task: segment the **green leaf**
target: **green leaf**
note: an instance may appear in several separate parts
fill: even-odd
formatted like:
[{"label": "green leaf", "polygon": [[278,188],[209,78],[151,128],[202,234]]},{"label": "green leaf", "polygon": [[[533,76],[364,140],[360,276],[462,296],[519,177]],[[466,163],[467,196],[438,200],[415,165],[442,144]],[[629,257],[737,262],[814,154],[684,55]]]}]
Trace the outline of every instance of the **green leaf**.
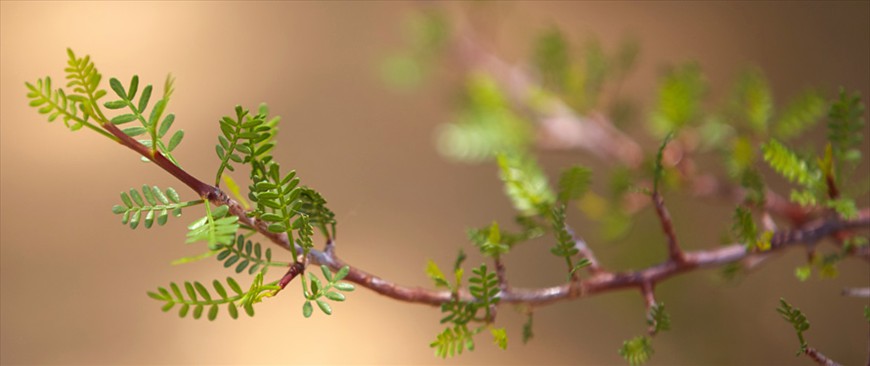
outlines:
[{"label": "green leaf", "polygon": [[808,264],[809,265],[800,266],[796,268],[795,269],[795,276],[799,281],[804,282],[811,276],[812,270],[812,266]]},{"label": "green leaf", "polygon": [[325,295],[328,299],[339,302],[345,301],[346,297],[342,294],[337,292],[327,292]]},{"label": "green leaf", "polygon": [[772,139],[762,146],[764,160],[776,171],[791,182],[801,185],[806,190],[799,196],[803,199],[791,199],[794,201],[803,201],[810,204],[815,204],[815,191],[822,191],[824,186],[821,170],[817,166],[812,166],[776,140]]},{"label": "green leaf", "polygon": [[113,91],[121,98],[126,100],[130,100],[131,99],[127,97],[127,94],[124,89],[120,81],[115,78],[110,78],[110,86]]},{"label": "green leaf", "polygon": [[588,190],[591,180],[591,171],[587,168],[580,166],[575,166],[563,171],[559,181],[559,192],[558,197],[559,201],[566,202],[580,198]]},{"label": "green leaf", "polygon": [[569,45],[560,30],[553,26],[552,28],[540,34],[535,41],[533,59],[533,63],[537,70],[541,73],[544,85],[555,90],[562,90],[564,86],[571,64]]},{"label": "green leaf", "polygon": [[698,121],[701,113],[701,100],[707,92],[707,83],[698,65],[694,63],[689,63],[670,69],[659,84],[657,102],[651,118],[655,132],[662,136],[672,131],[676,131],[689,124]]},{"label": "green leaf", "polygon": [[436,340],[430,343],[430,347],[435,349],[435,355],[442,358],[451,357],[461,353],[465,350],[474,350],[473,336],[465,325],[458,325],[452,328],[448,327],[436,337]]},{"label": "green leaf", "polygon": [[310,301],[305,301],[303,305],[303,315],[305,318],[309,318],[312,314],[313,312],[313,308]]},{"label": "green leaf", "polygon": [[160,124],[157,136],[162,138],[168,131],[171,127],[174,121],[175,115],[173,114],[168,114],[164,119],[162,123]]},{"label": "green leaf", "polygon": [[773,99],[767,82],[763,75],[759,70],[754,69],[744,72],[741,76],[738,82],[735,98],[736,106],[750,126],[756,133],[763,134],[767,131],[767,127],[773,112]]},{"label": "green leaf", "polygon": [[238,317],[238,310],[236,305],[232,302],[230,302],[227,306],[228,311],[232,319],[237,319]]},{"label": "green leaf", "polygon": [[778,137],[782,139],[788,139],[797,136],[814,125],[825,115],[827,104],[823,97],[816,91],[809,90],[804,92],[792,100],[786,107],[775,123],[775,131]]},{"label": "green leaf", "polygon": [[168,151],[172,151],[179,145],[182,140],[184,136],[184,131],[182,130],[177,130],[171,137],[168,145],[167,148]]},{"label": "green leaf", "polygon": [[523,342],[525,344],[534,337],[533,330],[533,313],[529,312],[527,315],[527,319],[523,326],[522,330]]},{"label": "green leaf", "polygon": [[563,205],[556,205],[551,212],[551,221],[557,243],[550,251],[553,255],[564,258],[566,263],[569,276],[573,276],[576,271],[579,267],[575,266],[571,258],[579,253],[573,236],[567,231],[567,227],[565,223],[565,214]]},{"label": "green leaf", "polygon": [[[138,80],[138,75],[133,75],[130,84],[129,89],[127,93],[127,97],[125,99],[133,100],[137,92],[139,78]],[[142,109],[141,107],[140,110]]]},{"label": "green leaf", "polygon": [[663,303],[655,303],[650,307],[647,319],[648,324],[653,328],[653,334],[656,334],[662,331],[670,330],[670,317],[665,311],[665,307]]},{"label": "green leaf", "polygon": [[131,122],[137,119],[135,115],[131,114],[123,114],[115,117],[111,119],[111,123],[112,123],[117,125]]},{"label": "green leaf", "polygon": [[127,102],[123,100],[118,100],[114,101],[110,101],[103,104],[106,108],[114,110],[123,108],[127,106]]},{"label": "green leaf", "polygon": [[645,336],[639,336],[629,340],[625,341],[619,350],[619,354],[628,361],[630,365],[635,366],[640,365],[648,361],[653,353],[653,349],[649,338]]},{"label": "green leaf", "polygon": [[316,302],[318,306],[324,314],[329,315],[333,314],[330,305],[325,301],[317,299]]},{"label": "green leaf", "polygon": [[286,267],[290,264],[287,262],[272,262],[271,255],[267,255],[264,259],[260,243],[255,243],[249,240],[246,241],[244,235],[234,235],[230,243],[224,244],[219,244],[215,250],[221,253],[217,256],[217,260],[224,262],[224,267],[228,268],[236,264],[235,271],[239,274],[247,268],[251,269],[247,272],[252,275],[256,273],[267,273],[268,269],[273,266]]},{"label": "green leaf", "polygon": [[776,310],[785,320],[791,324],[795,330],[800,342],[800,348],[796,354],[799,355],[807,349],[808,345],[804,338],[803,333],[809,329],[810,325],[805,315],[800,310],[791,306],[785,299],[781,298],[780,301],[780,306]]},{"label": "green leaf", "polygon": [[442,287],[449,288],[451,287],[449,283],[443,273],[437,265],[432,260],[428,260],[427,265],[425,271],[428,277],[434,281],[436,287]]},{"label": "green leaf", "polygon": [[497,275],[493,272],[488,272],[487,268],[485,264],[481,264],[481,266],[473,269],[473,275],[469,280],[469,292],[475,299],[479,307],[483,309],[485,313],[484,318],[486,322],[491,322],[491,307],[499,303],[500,299],[500,293]]},{"label": "green leaf", "polygon": [[208,320],[212,321],[217,317],[218,311],[218,306],[215,304],[214,304],[210,306],[208,314]]},{"label": "green leaf", "polygon": [[853,219],[857,218],[858,214],[858,210],[853,199],[845,198],[840,198],[835,200],[828,200],[826,204],[829,207],[835,210],[839,215],[845,219]]},{"label": "green leaf", "polygon": [[191,243],[199,241],[206,241],[211,249],[217,249],[220,244],[230,244],[234,239],[234,235],[239,228],[238,217],[234,216],[223,217],[228,213],[228,207],[224,205],[218,207],[212,212],[208,204],[206,204],[206,216],[196,221],[188,226],[187,243]]},{"label": "green leaf", "polygon": [[654,185],[653,192],[659,192],[659,185],[665,172],[665,169],[662,162],[663,156],[664,151],[667,145],[671,140],[674,136],[674,132],[669,132],[662,141],[657,152],[654,169]]},{"label": "green leaf", "polygon": [[167,222],[168,216],[168,211],[172,210],[180,215],[182,208],[202,203],[202,200],[181,202],[176,191],[169,187],[164,194],[157,186],[153,186],[143,185],[141,196],[137,190],[131,189],[129,195],[125,192],[121,192],[121,199],[124,206],[116,205],[112,208],[113,213],[122,215],[122,223],[131,222],[131,228],[137,228],[142,211],[146,211],[145,224],[145,228],[150,228],[156,216],[157,223],[162,226]]},{"label": "green leaf", "polygon": [[524,215],[538,215],[545,214],[550,208],[554,201],[554,195],[550,188],[546,177],[533,159],[519,155],[498,154],[498,163],[500,170],[500,176],[505,185],[505,191],[516,209]]},{"label": "green leaf", "polygon": [[454,119],[452,123],[442,125],[438,131],[437,146],[440,153],[448,158],[468,162],[479,162],[491,159],[500,153],[524,151],[532,142],[534,132],[531,124],[521,115],[517,113],[510,103],[508,98],[491,77],[481,73],[470,76],[467,82],[464,107]]},{"label": "green leaf", "polygon": [[508,253],[510,246],[503,241],[498,223],[494,221],[489,227],[476,233],[484,235],[470,235],[473,244],[477,246],[483,255],[491,257],[496,257]]},{"label": "green leaf", "polygon": [[340,269],[335,275],[333,281],[338,281],[343,279],[349,274],[350,268],[350,267],[346,265]]},{"label": "green leaf", "polygon": [[500,328],[494,328],[490,329],[491,333],[493,337],[493,340],[496,345],[503,350],[506,350],[507,346],[507,336],[506,331],[504,327]]},{"label": "green leaf", "polygon": [[[141,113],[145,110],[149,101],[151,95],[151,91],[152,89],[151,85],[148,85],[143,91],[138,104],[138,111]],[[132,96],[131,99],[132,101]]]},{"label": "green leaf", "polygon": [[838,99],[832,103],[828,116],[828,138],[832,145],[835,158],[842,162],[856,162],[860,157],[860,151],[859,147],[863,138],[861,131],[865,122],[863,117],[865,108],[862,102],[860,93],[855,93],[850,96],[841,88]]},{"label": "green leaf", "polygon": [[353,291],[355,288],[353,284],[345,282],[338,282],[340,283],[335,283],[333,286],[334,288],[340,290],[340,291],[349,292]]},{"label": "green leaf", "polygon": [[734,216],[733,229],[738,240],[742,243],[749,249],[755,244],[758,234],[758,230],[751,212],[748,208],[742,206],[738,206],[735,211]]},{"label": "green leaf", "polygon": [[210,320],[216,319],[220,306],[226,304],[227,311],[234,320],[238,317],[237,302],[241,301],[248,315],[253,315],[253,303],[258,302],[260,298],[267,296],[277,288],[277,281],[267,284],[262,284],[262,277],[258,277],[259,282],[255,281],[248,292],[243,292],[236,281],[228,277],[227,285],[237,293],[231,295],[226,292],[222,284],[215,280],[213,284],[220,297],[212,297],[206,288],[199,282],[184,282],[186,294],[181,291],[178,285],[171,283],[172,294],[164,288],[160,287],[157,292],[148,292],[149,297],[164,303],[162,307],[163,311],[167,311],[177,304],[181,305],[179,316],[183,318],[188,314],[189,310],[193,307],[193,318],[198,319],[202,317],[203,313],[207,308],[206,318]]}]

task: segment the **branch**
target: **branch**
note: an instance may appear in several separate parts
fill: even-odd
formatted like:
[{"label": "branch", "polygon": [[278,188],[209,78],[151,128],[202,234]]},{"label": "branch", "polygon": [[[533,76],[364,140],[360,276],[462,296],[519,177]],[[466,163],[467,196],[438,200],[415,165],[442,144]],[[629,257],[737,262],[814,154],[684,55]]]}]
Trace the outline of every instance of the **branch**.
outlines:
[{"label": "branch", "polygon": [[808,347],[804,353],[819,365],[826,366],[840,366],[840,364],[834,361],[812,347]]},{"label": "branch", "polygon": [[593,252],[582,238],[575,234],[574,230],[570,226],[566,224],[565,227],[566,231],[570,234],[575,243],[575,247],[579,251],[581,255],[589,261],[588,271],[593,275],[604,271]]},{"label": "branch", "polygon": [[870,287],[863,288],[846,288],[842,290],[842,295],[844,296],[864,298],[870,298]]},{"label": "branch", "polygon": [[[560,100],[553,98],[543,112],[536,109],[531,111],[538,114],[536,121],[540,127],[539,144],[545,147],[557,149],[578,149],[583,150],[604,160],[615,160],[629,167],[639,167],[642,161],[643,153],[639,144],[616,128],[600,114],[592,114],[588,116],[580,116],[574,113],[570,107]],[[508,94],[514,104],[525,110],[535,82],[521,67],[511,65],[490,53],[481,46],[469,26],[460,26],[454,50],[457,57],[471,69],[487,70]]]},{"label": "branch", "polygon": [[660,221],[668,242],[668,250],[670,259],[676,262],[682,262],[685,260],[684,255],[678,243],[671,218],[670,214],[664,204],[664,201],[662,196],[657,190],[652,193],[652,198],[657,215]]},{"label": "branch", "polygon": [[[717,266],[769,253],[747,252],[743,244],[738,243],[729,246],[707,251],[684,252],[684,261],[677,261],[671,258],[660,264],[642,270],[614,273],[601,271],[586,280],[552,287],[530,289],[506,287],[501,296],[501,303],[543,305],[569,299],[633,287],[641,288],[645,284],[652,286],[658,282],[682,273],[697,269]],[[290,250],[291,245],[285,232],[280,234],[267,231],[267,223],[248,216],[243,207],[218,188],[211,186],[192,176],[168,160],[159,152],[155,152],[128,136],[111,124],[105,124],[104,128],[120,139],[121,144],[146,157],[216,205],[228,205],[230,213],[239,217],[239,222],[253,228],[269,240],[285,249]],[[451,300],[450,291],[437,291],[416,287],[406,287],[383,279],[346,263],[335,254],[334,242],[329,242],[325,251],[311,250],[308,259],[310,264],[327,266],[336,271],[347,265],[350,270],[346,280],[360,285],[382,295],[404,302],[438,305]],[[801,229],[776,232],[771,240],[770,252],[782,250],[798,243],[811,244],[825,237],[844,230],[870,227],[870,208],[864,208],[853,220],[843,220],[836,218],[820,219],[807,224]],[[292,267],[285,277],[289,283],[296,275]],[[465,300],[471,300],[470,294],[462,292],[461,297]]]},{"label": "branch", "polygon": [[[777,232],[772,238],[770,251],[762,253],[747,252],[744,245],[739,243],[712,250],[688,252],[684,253],[685,261],[680,263],[669,259],[663,263],[642,270],[617,273],[600,273],[579,283],[571,283],[558,286],[532,289],[510,288],[502,293],[501,303],[522,304],[539,306],[579,297],[584,297],[606,292],[634,287],[641,288],[646,282],[651,286],[676,275],[694,270],[719,266],[757,256],[766,256],[770,252],[779,251],[802,244],[811,244],[838,231],[860,228],[868,228],[870,224],[870,209],[863,209],[855,220],[828,219],[815,221],[798,230]],[[388,297],[401,301],[433,305],[437,305],[450,300],[450,292],[407,287],[393,283],[351,266],[351,271],[346,279]],[[336,256],[313,250],[309,258],[313,264],[324,264],[335,270],[347,264]],[[461,294],[464,300],[471,300],[469,294]]]}]

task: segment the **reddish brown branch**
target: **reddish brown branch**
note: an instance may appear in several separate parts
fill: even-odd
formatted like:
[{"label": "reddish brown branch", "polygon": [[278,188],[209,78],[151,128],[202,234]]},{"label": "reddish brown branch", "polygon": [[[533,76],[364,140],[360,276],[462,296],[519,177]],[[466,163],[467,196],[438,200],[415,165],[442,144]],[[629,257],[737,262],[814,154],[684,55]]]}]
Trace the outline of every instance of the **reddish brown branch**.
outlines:
[{"label": "reddish brown branch", "polygon": [[[770,252],[760,253],[747,252],[743,244],[736,244],[711,250],[704,250],[684,253],[685,262],[679,263],[669,259],[663,263],[641,270],[616,273],[603,272],[584,280],[582,283],[572,283],[551,287],[531,289],[512,288],[502,293],[502,303],[523,303],[529,305],[544,305],[563,300],[589,296],[601,293],[634,287],[639,288],[645,283],[654,284],[674,276],[697,269],[715,267],[760,255],[765,256],[777,251],[800,244],[811,244],[838,231],[870,227],[870,209],[863,209],[854,220],[823,219],[812,222],[802,229],[780,232],[776,233],[771,241],[772,245]],[[352,266],[348,280],[357,283],[378,293],[398,300],[433,305],[438,305],[450,299],[450,293],[446,291],[434,291],[426,289],[405,287],[382,279]],[[335,256],[312,250],[310,258],[312,263],[325,264],[336,270],[347,264]],[[467,294],[463,294],[464,299],[471,299]]]},{"label": "reddish brown branch", "polygon": [[826,366],[840,366],[840,364],[834,361],[812,347],[808,347],[804,353],[819,365]]},{"label": "reddish brown branch", "polygon": [[589,262],[588,270],[590,274],[594,275],[604,271],[593,252],[588,246],[586,242],[582,238],[577,235],[571,227],[566,224],[565,227],[566,231],[568,232],[575,244],[575,247],[583,257],[587,259]]},{"label": "reddish brown branch", "polygon": [[505,291],[508,287],[508,283],[506,277],[506,269],[503,262],[502,262],[500,257],[496,256],[494,259],[494,263],[495,271],[497,276],[499,288],[500,290]]},{"label": "reddish brown branch", "polygon": [[[653,286],[658,282],[673,276],[698,268],[707,268],[737,261],[756,255],[747,251],[741,243],[708,251],[683,252],[684,261],[677,261],[670,258],[663,263],[642,270],[617,273],[600,272],[582,282],[573,282],[558,286],[534,289],[508,288],[502,291],[501,303],[524,303],[530,305],[542,305],[568,299],[632,287],[638,288],[646,284]],[[231,213],[239,217],[239,222],[253,228],[279,246],[289,250],[291,244],[286,234],[278,234],[268,231],[265,223],[249,216],[240,204],[218,189],[200,181],[170,162],[158,152],[152,157],[150,149],[124,134],[113,125],[103,126],[120,139],[122,144],[148,158],[216,205],[227,205]],[[406,302],[436,305],[449,301],[451,297],[450,291],[435,291],[417,287],[413,288],[396,284],[349,265],[336,256],[331,241],[325,251],[312,250],[309,255],[309,263],[316,265],[326,265],[336,271],[347,265],[350,270],[346,280],[360,285],[387,297]],[[799,230],[776,232],[771,240],[771,251],[778,251],[797,243],[812,243],[839,231],[860,228],[867,228],[870,223],[870,209],[862,209],[854,220],[842,220],[835,218],[821,219],[808,224]],[[470,296],[463,292],[462,297],[470,301]]]},{"label": "reddish brown branch", "polygon": [[667,239],[668,245],[669,258],[673,261],[680,263],[685,260],[683,253],[678,243],[670,214],[665,206],[663,198],[658,191],[653,191],[652,198],[657,215]]},{"label": "reddish brown branch", "polygon": [[305,266],[300,262],[296,261],[291,263],[288,270],[285,274],[280,280],[278,284],[281,289],[284,289],[295,277],[304,272]]},{"label": "reddish brown branch", "polygon": [[152,154],[152,150],[126,134],[112,123],[103,123],[102,127],[107,131],[119,139],[120,144],[129,148],[144,157],[149,159],[164,170],[172,175],[196,192],[200,197],[209,198],[213,195],[219,192],[217,188],[205,183],[194,177],[178,166],[173,163],[162,154],[158,152]]}]

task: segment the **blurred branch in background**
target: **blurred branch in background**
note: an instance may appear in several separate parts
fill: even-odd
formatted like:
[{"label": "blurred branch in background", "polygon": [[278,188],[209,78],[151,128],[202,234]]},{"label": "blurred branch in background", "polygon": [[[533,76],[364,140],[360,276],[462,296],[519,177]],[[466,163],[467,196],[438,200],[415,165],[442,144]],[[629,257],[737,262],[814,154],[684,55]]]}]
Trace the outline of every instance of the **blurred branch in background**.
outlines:
[{"label": "blurred branch in background", "polygon": [[[818,256],[812,236],[800,229],[819,225],[809,222],[831,217],[831,210],[844,217],[856,217],[853,199],[840,200],[840,184],[849,184],[840,173],[854,171],[864,112],[858,96],[850,97],[843,93],[829,105],[817,90],[806,90],[777,112],[768,84],[760,70],[750,69],[741,75],[722,109],[708,113],[703,103],[708,87],[700,67],[693,62],[667,69],[659,85],[657,102],[646,126],[652,135],[665,138],[652,165],[645,157],[640,144],[619,129],[628,130],[625,120],[618,127],[607,115],[621,117],[620,109],[603,105],[601,95],[609,82],[616,97],[639,54],[638,43],[627,40],[611,58],[594,39],[583,45],[583,59],[574,58],[571,45],[557,27],[543,31],[536,42],[529,65],[509,63],[499,58],[461,12],[450,17],[447,10],[429,8],[418,13],[410,41],[412,51],[422,44],[431,45],[429,53],[406,53],[407,61],[430,65],[432,56],[440,53],[467,72],[467,99],[454,123],[444,125],[440,133],[440,151],[449,158],[475,163],[508,154],[528,154],[527,148],[579,151],[616,167],[615,199],[624,203],[610,206],[608,216],[623,221],[611,239],[628,229],[625,220],[652,202],[668,240],[670,259],[661,265],[615,277],[634,278],[649,307],[656,303],[649,274],[668,267],[664,273],[678,273],[694,268],[725,264],[726,274],[741,266],[748,271],[761,263],[790,236],[808,244],[808,264],[795,270],[798,278],[805,281],[815,266],[822,277],[837,275],[832,264],[850,255],[870,261],[866,238],[838,230],[832,232],[840,252]],[[661,179],[670,188],[686,189],[697,197],[723,198],[739,204],[735,213],[734,230],[741,245],[686,254],[681,251],[659,187]],[[808,130],[827,115],[829,144],[825,153],[815,161],[804,153],[797,155],[779,141],[791,139]],[[576,253],[589,260],[592,277],[583,281],[583,291],[576,291],[572,284],[540,291],[559,298],[594,292],[596,280],[612,274],[603,270],[585,241],[579,239]],[[754,145],[762,143],[763,160],[788,180],[805,188],[792,190],[788,200],[766,187],[760,171],[752,165],[758,160]],[[644,363],[653,351],[648,338],[640,337],[626,342],[620,352],[631,364]],[[728,170],[726,178],[699,169],[695,160],[710,151],[720,153]],[[820,364],[833,363],[813,348],[805,353]],[[579,196],[581,210],[598,195],[591,192]],[[774,218],[787,220],[794,229],[779,229]],[[867,181],[857,186],[859,196],[867,193]],[[761,230],[756,226],[753,211],[761,213]],[[623,107],[627,104],[614,96],[609,103]],[[870,223],[860,220],[853,228],[866,229]],[[507,187],[508,196],[524,194]],[[604,281],[606,290],[620,281]],[[651,164],[655,173],[651,183],[648,173]],[[522,297],[533,303],[536,295]],[[417,73],[414,82],[426,79]],[[651,201],[638,198],[650,194]],[[572,237],[575,232],[565,225]]]}]

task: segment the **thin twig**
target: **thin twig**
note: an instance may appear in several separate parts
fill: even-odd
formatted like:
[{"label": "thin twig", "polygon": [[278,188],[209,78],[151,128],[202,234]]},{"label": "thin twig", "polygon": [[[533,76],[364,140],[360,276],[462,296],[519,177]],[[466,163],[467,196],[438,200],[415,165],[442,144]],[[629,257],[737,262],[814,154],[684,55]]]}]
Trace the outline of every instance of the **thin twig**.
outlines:
[{"label": "thin twig", "polygon": [[590,264],[587,268],[590,274],[595,275],[604,271],[596,257],[593,252],[588,246],[586,242],[578,235],[575,232],[571,227],[566,224],[565,227],[566,231],[568,232],[575,244],[575,247],[579,252],[582,256],[588,260]]},{"label": "thin twig", "polygon": [[870,298],[870,287],[866,287],[864,288],[846,288],[842,290],[842,295],[851,297]]},{"label": "thin twig", "polygon": [[671,217],[664,203],[663,197],[658,191],[654,191],[652,197],[657,215],[659,219],[667,239],[668,245],[669,258],[674,261],[679,263],[685,261],[684,255],[678,243]]},{"label": "thin twig", "polygon": [[805,351],[806,355],[818,364],[824,366],[840,366],[840,364],[834,361],[812,347],[808,347]]},{"label": "thin twig", "polygon": [[494,264],[495,270],[497,276],[499,288],[502,292],[508,289],[508,283],[506,279],[506,269],[503,262],[502,262],[500,257],[496,256],[493,260],[494,260]]}]

